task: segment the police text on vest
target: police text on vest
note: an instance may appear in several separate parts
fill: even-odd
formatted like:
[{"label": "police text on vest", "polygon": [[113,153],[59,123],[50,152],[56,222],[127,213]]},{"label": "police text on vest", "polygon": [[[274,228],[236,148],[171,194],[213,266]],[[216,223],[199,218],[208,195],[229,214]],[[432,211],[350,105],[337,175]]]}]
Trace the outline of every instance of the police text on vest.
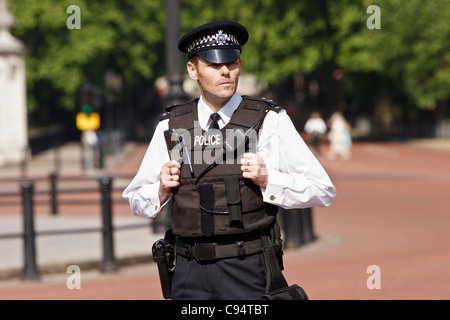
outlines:
[{"label": "police text on vest", "polygon": [[213,145],[217,146],[218,145],[222,146],[222,136],[220,132],[216,134],[214,134],[196,135],[194,139],[194,145],[197,146],[204,146]]}]

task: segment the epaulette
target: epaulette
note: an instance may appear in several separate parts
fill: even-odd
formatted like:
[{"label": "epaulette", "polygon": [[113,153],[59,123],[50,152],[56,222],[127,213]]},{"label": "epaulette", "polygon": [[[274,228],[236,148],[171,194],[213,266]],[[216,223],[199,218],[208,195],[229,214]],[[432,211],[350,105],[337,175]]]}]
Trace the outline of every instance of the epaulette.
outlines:
[{"label": "epaulette", "polygon": [[273,100],[262,97],[263,98],[252,97],[254,96],[243,95],[242,98],[243,98],[259,102],[263,102],[268,105],[269,109],[269,111],[274,111],[278,113],[285,108],[274,101]]},{"label": "epaulette", "polygon": [[162,113],[159,117],[159,121],[162,121],[170,118],[170,112],[166,112]]},{"label": "epaulette", "polygon": [[179,104],[175,104],[167,107],[165,109],[166,112],[170,112],[173,108],[181,106],[183,106],[193,103],[193,102],[197,102],[199,99],[200,98],[196,98],[192,100],[184,103]]},{"label": "epaulette", "polygon": [[175,104],[167,107],[164,109],[166,111],[160,115],[160,121],[165,120],[170,118],[170,112],[175,108],[180,107],[191,104],[194,102],[196,103],[196,102],[200,99],[196,98],[192,100],[184,103],[179,104]]}]

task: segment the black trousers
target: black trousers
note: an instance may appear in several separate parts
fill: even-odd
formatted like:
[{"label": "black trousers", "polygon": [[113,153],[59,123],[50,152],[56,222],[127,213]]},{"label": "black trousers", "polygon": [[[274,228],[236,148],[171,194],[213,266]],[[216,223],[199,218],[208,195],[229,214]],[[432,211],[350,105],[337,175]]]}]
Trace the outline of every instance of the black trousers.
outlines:
[{"label": "black trousers", "polygon": [[256,300],[265,294],[266,282],[266,278],[261,254],[254,254],[243,259],[235,258],[228,258],[206,263],[188,259],[177,254],[176,267],[172,285],[172,300]]}]

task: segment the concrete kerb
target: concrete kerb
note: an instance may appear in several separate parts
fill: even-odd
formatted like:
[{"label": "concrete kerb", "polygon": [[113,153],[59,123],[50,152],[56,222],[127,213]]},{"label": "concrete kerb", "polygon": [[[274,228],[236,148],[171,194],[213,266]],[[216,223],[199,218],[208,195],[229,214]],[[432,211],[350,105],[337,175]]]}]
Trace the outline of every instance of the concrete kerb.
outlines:
[{"label": "concrete kerb", "polygon": [[[101,217],[47,216],[37,216],[35,220],[36,238],[36,262],[39,275],[55,273],[65,273],[69,265],[76,265],[83,270],[101,269],[103,256],[101,225]],[[149,220],[143,218],[130,216],[117,216],[112,218],[115,230],[113,235],[115,264],[119,268],[125,266],[147,262],[151,262],[151,246],[157,240],[163,237],[163,234],[153,233]],[[2,256],[0,263],[0,280],[22,277],[24,258],[23,238],[14,238],[0,240],[0,249]],[[0,233],[21,233],[21,218],[16,215],[0,217]],[[75,233],[52,235],[39,234],[47,231],[62,230],[75,230],[84,228],[98,228],[99,232]],[[132,227],[127,229],[127,225]]]}]

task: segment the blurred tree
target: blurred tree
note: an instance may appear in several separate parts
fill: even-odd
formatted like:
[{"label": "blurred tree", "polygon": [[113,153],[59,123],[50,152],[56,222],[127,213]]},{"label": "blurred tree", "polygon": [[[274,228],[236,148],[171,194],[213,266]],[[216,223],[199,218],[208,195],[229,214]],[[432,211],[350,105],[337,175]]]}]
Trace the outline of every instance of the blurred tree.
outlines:
[{"label": "blurred tree", "polygon": [[[438,103],[450,99],[450,0],[425,1],[411,0],[407,2],[399,0],[363,0],[357,4],[350,2],[344,7],[340,1],[329,1],[333,11],[334,22],[339,50],[337,63],[345,72],[345,89],[350,96],[362,103],[373,105],[375,119],[389,130],[393,122],[417,120],[419,112],[423,113],[427,110],[434,110]],[[364,24],[369,15],[356,14],[373,3],[381,8],[381,29],[368,29]]]},{"label": "blurred tree", "polygon": [[299,72],[312,73],[321,65],[326,63],[332,59],[333,45],[329,38],[330,34],[324,12],[326,1],[275,1],[271,0],[251,1],[228,0],[209,2],[207,6],[204,1],[183,1],[183,7],[187,10],[183,11],[183,20],[184,32],[202,23],[212,20],[229,19],[236,20],[245,25],[249,32],[250,37],[242,56],[245,62],[243,69],[273,83],[280,82]]},{"label": "blurred tree", "polygon": [[408,1],[407,5],[402,1],[396,1],[384,1],[384,24],[386,32],[380,33],[377,40],[377,48],[382,49],[381,58],[384,67],[381,72],[385,74],[395,81],[402,83],[405,92],[420,108],[434,108],[439,100],[450,98],[450,0],[423,1],[415,0]]},{"label": "blurred tree", "polygon": [[[381,0],[326,0],[308,1],[304,0],[286,1],[264,0],[242,1],[238,0],[194,1],[180,0],[182,5],[182,26],[184,32],[210,20],[223,19],[237,20],[249,28],[250,40],[243,51],[244,73],[252,73],[274,85],[289,81],[307,86],[309,82],[312,93],[319,88],[321,96],[325,92],[331,98],[321,102],[329,108],[346,108],[347,97],[367,106],[368,113],[374,105],[385,107],[401,105],[403,109],[435,108],[439,101],[450,99],[450,0],[419,1]],[[73,113],[78,107],[77,96],[83,83],[87,81],[104,89],[105,74],[110,71],[121,77],[128,110],[144,105],[147,113],[149,96],[156,78],[165,74],[164,49],[165,21],[163,0],[132,1],[123,0],[88,1],[84,0],[10,0],[10,9],[19,21],[13,32],[27,45],[27,80],[30,112],[40,115],[41,122],[47,121],[51,110],[67,110]],[[81,8],[81,29],[69,30],[65,24],[70,15],[65,11],[72,4]],[[369,29],[365,23],[370,16],[366,11],[370,5],[377,5],[381,10],[381,29]]]},{"label": "blurred tree", "polygon": [[[27,78],[29,112],[41,114],[39,122],[49,122],[50,109],[64,109],[73,112],[81,106],[77,105],[78,93],[84,81],[104,89],[105,73],[111,70],[122,78],[125,94],[151,88],[155,78],[163,73],[164,63],[160,63],[164,58],[164,34],[165,18],[161,1],[121,1],[117,0],[99,1],[75,0],[10,0],[10,9],[19,21],[13,32],[26,43],[27,51]],[[80,6],[81,16],[81,29],[67,29],[66,22],[70,15],[66,11],[70,5]]]}]

